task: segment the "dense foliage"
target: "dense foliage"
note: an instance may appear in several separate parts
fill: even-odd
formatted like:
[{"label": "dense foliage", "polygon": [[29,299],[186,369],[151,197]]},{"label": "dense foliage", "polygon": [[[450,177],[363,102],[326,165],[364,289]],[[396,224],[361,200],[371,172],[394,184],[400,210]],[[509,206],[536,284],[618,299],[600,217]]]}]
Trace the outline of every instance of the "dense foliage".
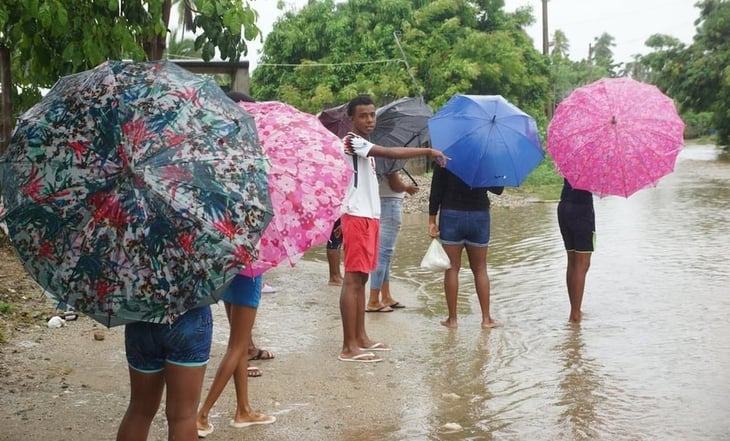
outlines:
[{"label": "dense foliage", "polygon": [[535,20],[531,8],[522,8],[512,13],[505,12],[503,0],[350,0],[343,2],[332,0],[313,0],[300,11],[288,13],[276,23],[266,40],[261,61],[252,78],[253,93],[258,99],[281,99],[312,113],[345,102],[357,93],[370,93],[381,104],[406,95],[422,95],[436,109],[455,94],[501,94],[538,119],[542,128],[546,125],[544,110],[550,110],[576,88],[604,77],[626,76],[654,84],[677,101],[686,123],[688,136],[703,135],[716,130],[720,144],[727,144],[730,128],[730,7],[728,0],[705,0],[698,2],[697,36],[689,47],[669,35],[652,35],[645,43],[651,53],[637,56],[631,63],[618,63],[613,59],[614,37],[605,32],[597,35],[583,57],[570,56],[570,42],[559,29],[554,32],[550,41],[551,52],[546,56],[538,53],[524,29]]},{"label": "dense foliage", "polygon": [[[40,98],[40,89],[50,87],[62,76],[92,68],[108,59],[155,60],[163,56],[173,0],[3,0],[0,4],[0,64],[5,121],[11,112],[16,114],[28,108]],[[195,41],[195,49],[200,50],[204,60],[209,60],[217,54],[222,59],[238,60],[247,50],[246,40],[251,40],[260,34],[255,24],[256,13],[247,3],[239,0],[183,0],[192,18],[192,31],[199,29],[200,33]]]},{"label": "dense foliage", "polygon": [[312,2],[297,13],[288,13],[276,24],[266,40],[260,66],[253,74],[253,95],[260,99],[281,99],[312,113],[345,102],[358,93],[370,93],[381,104],[403,96],[423,95],[432,106],[439,107],[455,94],[501,94],[528,112],[541,115],[548,96],[549,72],[547,60],[536,50],[523,28],[533,20],[532,12],[523,9],[511,14],[504,12],[504,2],[500,0],[471,1],[461,0],[414,1],[408,0],[350,0],[344,3],[324,0]]}]

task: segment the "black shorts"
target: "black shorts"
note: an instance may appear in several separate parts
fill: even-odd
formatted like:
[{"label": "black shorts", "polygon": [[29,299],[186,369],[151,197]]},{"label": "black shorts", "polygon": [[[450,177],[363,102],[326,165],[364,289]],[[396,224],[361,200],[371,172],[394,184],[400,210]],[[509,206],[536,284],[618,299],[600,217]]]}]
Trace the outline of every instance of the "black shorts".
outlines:
[{"label": "black shorts", "polygon": [[595,216],[592,204],[578,204],[570,202],[561,201],[558,205],[558,222],[566,251],[585,252],[593,252],[595,249]]},{"label": "black shorts", "polygon": [[326,245],[326,249],[339,250],[342,246],[343,241],[342,239],[341,220],[342,219],[338,218],[333,225],[330,237]]}]

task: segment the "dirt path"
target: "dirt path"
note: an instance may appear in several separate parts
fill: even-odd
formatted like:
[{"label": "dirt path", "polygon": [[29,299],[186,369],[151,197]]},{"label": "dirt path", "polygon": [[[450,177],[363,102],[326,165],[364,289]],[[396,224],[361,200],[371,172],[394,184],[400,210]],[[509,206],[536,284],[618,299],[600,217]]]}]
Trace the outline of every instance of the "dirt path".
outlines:
[{"label": "dirt path", "polygon": [[[339,288],[326,286],[326,264],[322,262],[300,262],[296,268],[276,269],[267,274],[267,282],[280,288],[276,294],[264,295],[255,331],[259,346],[275,351],[276,359],[257,363],[264,375],[251,381],[250,398],[256,409],[276,415],[279,421],[272,425],[239,430],[226,427],[236,405],[231,384],[213,409],[212,422],[218,429],[207,439],[220,440],[256,439],[261,440],[304,440],[337,439],[368,440],[385,439],[382,432],[373,430],[372,421],[378,421],[381,429],[399,427],[397,410],[418,390],[405,391],[397,378],[404,375],[403,371],[395,368],[405,354],[375,365],[337,362],[336,357],[342,344],[338,305]],[[4,250],[0,265],[2,301],[8,301],[10,289],[25,319],[14,328],[0,349],[0,441],[114,441],[119,422],[126,408],[128,397],[128,377],[123,345],[123,327],[108,329],[83,316],[61,328],[49,330],[44,320],[54,307],[26,276],[13,256]],[[206,392],[225,348],[228,330],[221,305],[214,306],[215,327],[214,346],[204,388]],[[167,440],[163,404],[153,424],[150,440]],[[378,334],[396,336],[410,324],[387,319],[378,329]],[[95,340],[93,334],[102,331],[104,340]]]}]

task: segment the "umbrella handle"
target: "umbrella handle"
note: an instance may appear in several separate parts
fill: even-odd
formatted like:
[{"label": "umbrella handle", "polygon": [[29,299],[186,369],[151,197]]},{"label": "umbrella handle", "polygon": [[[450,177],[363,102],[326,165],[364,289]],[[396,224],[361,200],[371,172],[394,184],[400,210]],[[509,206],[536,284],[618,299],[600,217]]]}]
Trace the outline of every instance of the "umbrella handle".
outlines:
[{"label": "umbrella handle", "polygon": [[410,179],[416,187],[418,187],[418,183],[417,182],[409,172],[404,168],[402,169],[401,169]]}]

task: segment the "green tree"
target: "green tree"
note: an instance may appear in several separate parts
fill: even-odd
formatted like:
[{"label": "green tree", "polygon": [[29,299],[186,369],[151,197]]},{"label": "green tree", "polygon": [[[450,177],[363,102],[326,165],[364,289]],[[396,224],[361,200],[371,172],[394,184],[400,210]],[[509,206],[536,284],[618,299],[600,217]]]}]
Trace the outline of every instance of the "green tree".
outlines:
[{"label": "green tree", "polygon": [[[40,88],[49,88],[62,76],[91,68],[108,59],[130,58],[134,60],[157,59],[162,57],[169,25],[171,0],[3,0],[0,4],[0,71],[3,119],[0,152],[7,142],[13,115],[25,110],[40,97]],[[247,3],[240,0],[185,0],[193,16],[194,29],[202,32],[195,40],[195,48],[200,49],[204,60],[211,60],[217,48],[221,59],[237,60],[247,52],[246,40],[251,40],[260,34],[255,24],[256,13]]]},{"label": "green tree", "polygon": [[550,43],[551,48],[550,55],[553,60],[558,59],[568,59],[570,51],[570,45],[567,37],[563,31],[558,29],[554,32],[552,41]]},{"label": "green tree", "polygon": [[598,37],[594,38],[594,43],[591,48],[591,52],[590,61],[594,68],[591,73],[591,77],[596,80],[605,77],[615,77],[619,75],[617,69],[621,67],[620,63],[615,63],[613,57],[613,52],[612,48],[616,46],[614,37],[609,34],[604,32]]},{"label": "green tree", "polygon": [[[641,62],[649,71],[653,83],[679,103],[683,114],[690,116],[696,115],[701,116],[708,112],[714,116],[712,122],[717,132],[717,143],[726,146],[730,145],[730,68],[730,0],[703,0],[696,4],[701,15],[695,23],[697,30],[693,43],[687,46],[672,37],[664,35],[653,35],[647,41],[647,45],[655,50],[641,58]],[[704,119],[700,118],[701,123],[705,124]]]},{"label": "green tree", "polygon": [[310,112],[317,112],[328,106],[345,102],[358,92],[371,93],[379,104],[407,95],[423,95],[432,106],[438,107],[456,93],[486,94],[501,94],[529,113],[541,116],[547,98],[549,69],[546,61],[534,47],[523,27],[533,20],[531,10],[523,8],[513,13],[504,13],[502,0],[467,1],[463,0],[350,0],[343,3],[323,0],[312,2],[297,13],[290,12],[277,22],[265,42],[261,62],[252,77],[253,94],[259,99],[281,99]]}]

